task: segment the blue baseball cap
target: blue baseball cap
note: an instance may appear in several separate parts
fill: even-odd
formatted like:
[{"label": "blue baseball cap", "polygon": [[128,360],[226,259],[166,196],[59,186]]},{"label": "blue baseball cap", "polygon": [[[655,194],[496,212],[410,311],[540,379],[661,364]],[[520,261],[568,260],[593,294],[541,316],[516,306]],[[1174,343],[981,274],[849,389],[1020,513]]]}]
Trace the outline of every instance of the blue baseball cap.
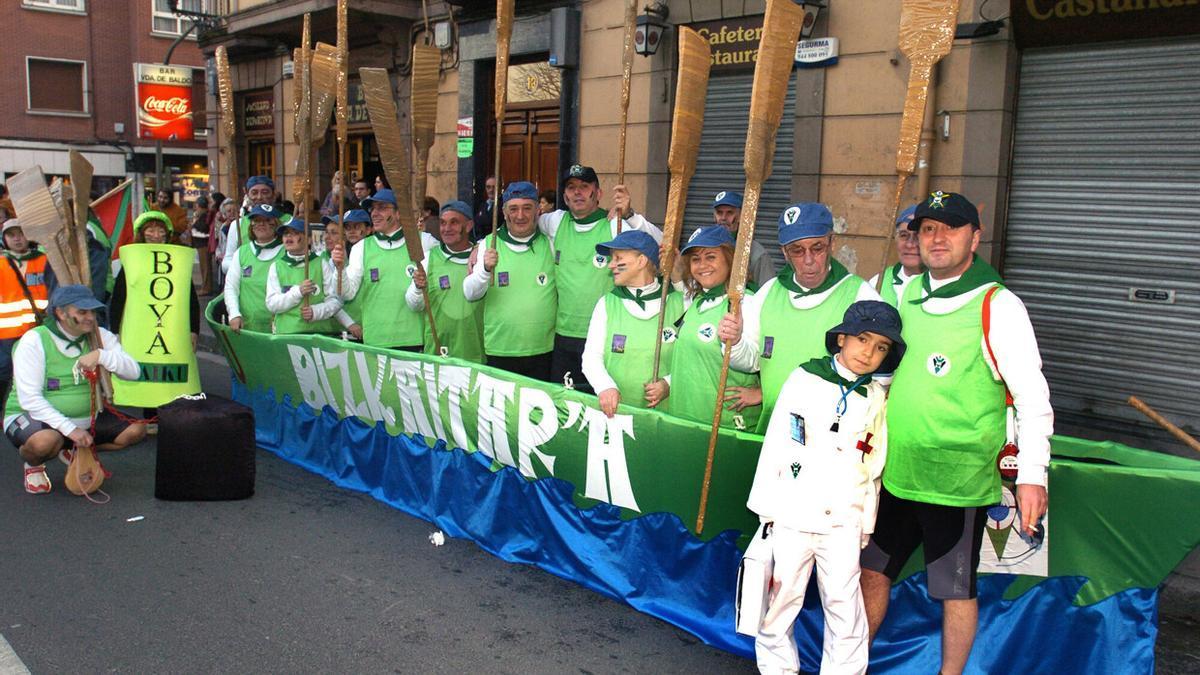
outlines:
[{"label": "blue baseball cap", "polygon": [[453,200],[443,205],[440,211],[441,214],[445,214],[447,211],[451,211],[459,213],[463,215],[469,220],[473,219],[473,214],[471,208],[464,202],[460,200]]},{"label": "blue baseball cap", "polygon": [[363,200],[360,205],[363,209],[369,212],[377,203],[383,203],[392,205],[394,207],[398,208],[398,202],[393,190],[387,188],[379,190],[373,195]]},{"label": "blue baseball cap", "polygon": [[48,303],[47,312],[51,312],[56,308],[72,306],[82,310],[93,310],[103,308],[104,304],[97,300],[89,288],[82,285],[75,284],[58,287],[51,296]]},{"label": "blue baseball cap", "polygon": [[684,253],[695,248],[714,248],[724,245],[735,246],[736,242],[732,234],[723,225],[717,224],[699,228],[694,231],[680,252]]},{"label": "blue baseball cap", "polygon": [[916,209],[916,205],[912,205],[900,212],[896,218],[895,225],[897,228],[906,227],[911,223],[914,217]]},{"label": "blue baseball cap", "polygon": [[282,212],[272,205],[266,204],[261,204],[259,205],[255,205],[248,213],[249,218],[259,217],[264,217],[278,220],[282,217]]},{"label": "blue baseball cap", "polygon": [[939,190],[932,193],[920,204],[916,208],[913,219],[907,227],[911,230],[918,230],[923,219],[927,218],[943,222],[954,228],[969,225],[978,230],[981,226],[978,211],[974,204],[961,194]]},{"label": "blue baseball cap", "polygon": [[596,245],[596,252],[602,255],[610,256],[613,250],[634,250],[646,256],[657,267],[659,263],[659,245],[651,235],[645,232],[637,230],[624,230],[613,240]]},{"label": "blue baseball cap", "polygon": [[537,188],[531,183],[527,181],[518,181],[509,184],[503,192],[501,203],[506,203],[512,199],[528,199],[537,202],[539,198]]},{"label": "blue baseball cap", "polygon": [[779,244],[783,247],[792,242],[803,239],[826,236],[832,233],[833,221],[831,212],[824,204],[804,202],[795,204],[785,209],[778,218]]},{"label": "blue baseball cap", "polygon": [[905,352],[907,346],[902,338],[902,325],[901,318],[897,310],[885,302],[874,300],[863,300],[851,304],[844,313],[843,321],[826,332],[825,344],[829,354],[836,354],[839,350],[837,343],[837,335],[856,336],[868,331],[889,338],[892,342],[892,348],[876,372],[880,374],[888,374],[894,372]]},{"label": "blue baseball cap", "polygon": [[743,194],[732,191],[720,191],[715,195],[712,207],[714,210],[720,206],[729,206],[734,208],[741,209],[743,205]]},{"label": "blue baseball cap", "polygon": [[301,233],[303,233],[305,229],[305,225],[304,221],[297,217],[292,219],[285,223],[280,224],[275,231],[277,236],[282,236],[286,230],[292,230]]},{"label": "blue baseball cap", "polygon": [[248,190],[259,185],[266,185],[275,190],[275,185],[273,181],[270,177],[263,175],[256,175],[248,178],[245,185],[245,189]]},{"label": "blue baseball cap", "polygon": [[370,224],[372,222],[369,213],[363,209],[353,209],[346,211],[343,215],[343,223],[348,223],[350,222]]}]

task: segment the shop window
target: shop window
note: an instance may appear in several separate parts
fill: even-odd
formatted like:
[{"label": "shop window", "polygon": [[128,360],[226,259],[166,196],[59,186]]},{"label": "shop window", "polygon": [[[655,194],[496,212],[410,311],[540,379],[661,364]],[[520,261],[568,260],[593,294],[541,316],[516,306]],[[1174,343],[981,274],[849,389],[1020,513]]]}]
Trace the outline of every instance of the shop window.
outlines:
[{"label": "shop window", "polygon": [[82,13],[86,12],[85,0],[22,0],[22,5],[26,7],[59,11]]},{"label": "shop window", "polygon": [[26,57],[27,71],[27,111],[57,114],[88,114],[87,99],[85,94],[86,82],[86,62],[78,61]]},{"label": "shop window", "polygon": [[[178,16],[172,13],[167,0],[151,0],[153,23],[152,32],[157,33],[178,35],[188,30],[191,26],[193,19],[185,16]],[[216,13],[216,0],[178,0],[177,5],[180,10],[185,11],[212,14]],[[194,39],[196,34],[192,32],[188,37]]]}]

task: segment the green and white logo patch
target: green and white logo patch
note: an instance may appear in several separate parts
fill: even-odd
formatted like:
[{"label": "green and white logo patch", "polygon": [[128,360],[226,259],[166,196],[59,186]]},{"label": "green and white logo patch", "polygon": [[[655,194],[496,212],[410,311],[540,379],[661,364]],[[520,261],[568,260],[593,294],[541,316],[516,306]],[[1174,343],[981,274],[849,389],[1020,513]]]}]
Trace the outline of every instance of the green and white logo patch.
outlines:
[{"label": "green and white logo patch", "polygon": [[952,365],[948,357],[943,354],[935,352],[930,354],[927,359],[926,364],[927,369],[930,374],[936,377],[943,377],[950,372]]}]

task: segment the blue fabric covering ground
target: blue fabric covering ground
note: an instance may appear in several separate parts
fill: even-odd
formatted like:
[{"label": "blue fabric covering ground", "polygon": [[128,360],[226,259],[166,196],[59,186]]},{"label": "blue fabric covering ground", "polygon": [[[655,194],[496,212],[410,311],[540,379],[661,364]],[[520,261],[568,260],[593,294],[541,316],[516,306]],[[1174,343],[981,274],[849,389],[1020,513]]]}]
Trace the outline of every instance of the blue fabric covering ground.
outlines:
[{"label": "blue fabric covering ground", "polygon": [[[553,478],[529,482],[511,467],[493,473],[490,460],[481,454],[446,449],[443,440],[430,449],[423,439],[391,436],[381,426],[373,428],[356,419],[340,420],[328,408],[318,415],[305,404],[277,403],[272,392],[254,393],[234,381],[234,397],[255,409],[258,445],[347,489],[365,492],[407,513],[434,523],[449,536],[471,540],[505,561],[534,565],[687,630],[710,645],[753,659],[753,640],[735,633],[732,626],[735,575],[740,556],[734,532],[725,532],[705,544],[694,538],[676,515],[658,512],[623,522],[617,508],[602,504],[582,511],[573,504],[571,484]],[[979,579],[980,624],[969,672],[1152,673],[1157,620],[1157,589],[1131,589],[1085,608],[1071,605],[1083,578],[1053,577],[1013,601],[1001,598],[1014,577],[996,574]],[[937,672],[940,661],[941,608],[927,596],[923,573],[907,579],[894,588],[887,621],[872,648],[872,672]],[[817,590],[812,584],[797,630],[803,668],[815,672],[819,667],[822,621]]]}]

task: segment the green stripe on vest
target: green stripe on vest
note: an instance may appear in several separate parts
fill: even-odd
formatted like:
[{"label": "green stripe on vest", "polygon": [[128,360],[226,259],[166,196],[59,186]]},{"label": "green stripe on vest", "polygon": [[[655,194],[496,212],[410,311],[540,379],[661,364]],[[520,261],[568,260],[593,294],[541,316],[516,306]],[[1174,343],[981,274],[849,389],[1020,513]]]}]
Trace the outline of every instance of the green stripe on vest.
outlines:
[{"label": "green stripe on vest", "polygon": [[[531,356],[552,352],[554,344],[555,320],[558,300],[556,270],[552,250],[547,240],[538,237],[533,247],[523,251],[515,251],[505,246],[499,247],[498,264],[493,273],[494,284],[488,289],[484,300],[484,346],[486,354],[507,357]],[[485,240],[485,247],[490,246],[494,235],[489,235]]]},{"label": "green stripe on vest", "polygon": [[896,496],[915,501],[954,506],[983,506],[998,503],[1001,496],[996,458],[1006,439],[1005,393],[1003,384],[995,381],[982,353],[982,292],[957,311],[942,315],[929,314],[922,305],[910,302],[921,298],[922,284],[915,279],[907,287],[899,309],[903,323],[903,337],[907,345],[905,356],[895,374],[888,401],[888,452],[883,484]]},{"label": "green stripe on vest", "polygon": [[[728,311],[728,299],[701,310],[697,301],[688,309],[679,330],[670,361],[671,387],[666,410],[671,414],[705,423],[711,423],[723,357],[723,344],[717,337],[717,327],[721,319]],[[731,368],[728,372],[727,387],[760,387],[759,375],[739,372]],[[740,413],[748,430],[756,429],[762,409],[761,405],[747,408]],[[723,409],[720,426],[732,429],[735,411]]]},{"label": "green stripe on vest", "polygon": [[564,212],[555,236],[554,246],[557,253],[558,277],[558,308],[555,332],[564,336],[580,338],[586,337],[592,312],[598,300],[613,288],[612,273],[607,268],[609,258],[596,253],[595,245],[611,240],[612,236],[610,222],[604,218],[598,219],[590,230],[583,232],[576,231],[576,223],[569,212]]},{"label": "green stripe on vest", "polygon": [[[645,319],[635,317],[625,308],[623,300],[610,293],[604,296],[607,318],[603,357],[603,363],[609,375],[616,382],[622,403],[638,408],[646,408],[644,386],[651,378],[653,371],[653,357],[657,339],[658,318],[656,313]],[[669,293],[665,301],[664,337],[661,352],[660,376],[669,373],[676,333],[674,325],[683,311],[681,293]]]}]

